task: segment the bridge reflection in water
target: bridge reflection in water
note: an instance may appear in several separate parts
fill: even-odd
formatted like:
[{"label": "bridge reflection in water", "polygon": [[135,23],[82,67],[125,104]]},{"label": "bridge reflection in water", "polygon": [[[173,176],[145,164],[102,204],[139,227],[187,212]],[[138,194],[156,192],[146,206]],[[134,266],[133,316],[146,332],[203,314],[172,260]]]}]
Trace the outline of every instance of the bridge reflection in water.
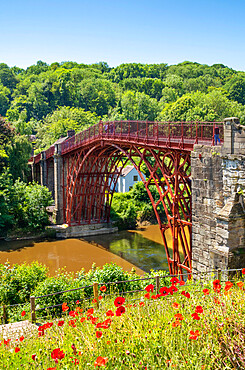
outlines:
[{"label": "bridge reflection in water", "polygon": [[[157,270],[162,269],[168,271],[168,264],[165,252],[162,246],[162,236],[160,231],[158,225],[152,225],[136,230],[126,231],[122,231],[115,234],[94,236],[82,240],[76,239],[60,240],[40,242],[27,241],[19,241],[5,242],[1,241],[0,246],[0,263],[4,263],[8,261],[12,264],[16,263],[20,264],[25,262],[30,263],[36,260],[48,266],[50,270],[50,274],[54,275],[56,270],[66,266],[67,271],[78,271],[84,268],[87,272],[95,261],[97,266],[101,266],[107,263],[113,262],[121,266],[126,270],[130,271],[134,266],[137,273],[143,275],[144,271],[148,272],[152,269]],[[166,238],[171,245],[172,236],[169,229],[166,232]]]}]

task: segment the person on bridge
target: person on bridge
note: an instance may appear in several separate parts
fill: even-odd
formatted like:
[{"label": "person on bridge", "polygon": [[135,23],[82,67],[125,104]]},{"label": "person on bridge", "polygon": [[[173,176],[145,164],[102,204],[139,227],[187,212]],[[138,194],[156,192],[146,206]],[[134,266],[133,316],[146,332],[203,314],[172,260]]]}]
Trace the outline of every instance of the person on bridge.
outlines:
[{"label": "person on bridge", "polygon": [[214,136],[215,144],[216,146],[218,141],[220,145],[221,141],[220,143],[219,132],[219,128],[217,125],[214,130]]}]

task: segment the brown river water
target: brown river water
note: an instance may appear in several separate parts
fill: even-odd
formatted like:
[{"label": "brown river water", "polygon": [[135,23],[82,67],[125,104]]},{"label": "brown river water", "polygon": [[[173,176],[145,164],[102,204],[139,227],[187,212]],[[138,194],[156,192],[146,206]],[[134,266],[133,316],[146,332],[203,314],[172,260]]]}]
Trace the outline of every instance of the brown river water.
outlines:
[{"label": "brown river water", "polygon": [[[50,274],[54,275],[56,270],[66,267],[66,271],[78,271],[84,268],[87,272],[95,262],[96,266],[102,266],[106,263],[116,263],[129,272],[133,266],[137,273],[141,275],[146,271],[148,272],[152,269],[157,270],[161,269],[168,270],[167,260],[162,242],[162,237],[158,225],[151,225],[136,230],[126,231],[121,231],[113,234],[93,236],[84,238],[36,242],[28,240],[22,241],[0,241],[0,263],[4,263],[8,261],[11,265],[15,263],[20,263],[36,261],[45,264],[49,267]],[[171,246],[171,235],[168,229],[166,235]]]}]

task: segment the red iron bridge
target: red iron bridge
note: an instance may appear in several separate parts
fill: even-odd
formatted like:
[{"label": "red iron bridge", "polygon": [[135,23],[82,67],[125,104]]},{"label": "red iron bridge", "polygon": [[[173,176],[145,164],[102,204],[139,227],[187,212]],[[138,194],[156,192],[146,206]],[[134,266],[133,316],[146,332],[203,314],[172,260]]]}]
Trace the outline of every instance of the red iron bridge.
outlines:
[{"label": "red iron bridge", "polygon": [[[215,127],[219,127],[221,143],[223,142],[223,122],[160,122],[138,121],[114,121],[112,122],[101,122],[71,137],[60,140],[46,151],[39,154],[32,159],[34,179],[38,180],[52,191],[55,199],[56,222],[71,225],[77,225],[110,222],[110,212],[113,195],[115,191],[116,184],[124,167],[129,164],[133,165],[138,172],[151,201],[161,232],[168,262],[170,274],[181,274],[185,271],[191,273],[191,229],[192,225],[191,196],[191,153],[195,144],[206,145],[214,145],[214,133]],[[171,246],[166,239],[166,229],[170,229],[172,237]],[[164,223],[160,216],[160,204],[167,215]],[[141,172],[143,165],[149,176],[145,179]],[[158,197],[152,196],[152,185],[157,189]]]}]

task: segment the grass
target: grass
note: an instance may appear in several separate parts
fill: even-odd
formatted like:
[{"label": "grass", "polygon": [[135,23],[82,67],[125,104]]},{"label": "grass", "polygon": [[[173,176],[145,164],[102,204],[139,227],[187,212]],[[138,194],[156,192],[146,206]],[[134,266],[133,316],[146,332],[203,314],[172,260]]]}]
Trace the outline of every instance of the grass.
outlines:
[{"label": "grass", "polygon": [[[157,296],[151,291],[152,286],[145,287],[150,293],[145,292],[132,296],[125,296],[125,302],[115,302],[116,296],[112,297],[101,292],[100,308],[96,308],[96,304],[91,302],[92,309],[83,310],[79,305],[72,312],[64,305],[63,317],[55,320],[50,319],[31,336],[27,334],[15,341],[1,340],[0,353],[0,369],[84,369],[111,369],[115,370],[124,369],[191,369],[205,370],[212,369],[245,369],[245,299],[243,281],[238,284],[236,279],[232,284],[222,282],[222,288],[218,282],[194,283],[190,281],[183,285],[176,283],[177,291],[170,293],[169,286],[164,296]],[[124,311],[119,307],[124,307],[126,312],[118,316],[120,310]],[[165,293],[164,289],[159,291]]]}]

